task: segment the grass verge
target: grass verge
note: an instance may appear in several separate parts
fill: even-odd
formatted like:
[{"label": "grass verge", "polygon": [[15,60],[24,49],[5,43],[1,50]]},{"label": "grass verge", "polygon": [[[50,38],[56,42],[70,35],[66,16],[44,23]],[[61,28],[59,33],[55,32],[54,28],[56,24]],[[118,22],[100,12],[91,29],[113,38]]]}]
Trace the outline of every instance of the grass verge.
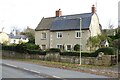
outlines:
[{"label": "grass verge", "polygon": [[[106,76],[116,78],[118,77],[118,73],[108,70],[113,67],[111,66],[112,67],[99,66],[87,65],[83,65],[79,66],[79,64],[65,63],[60,62],[46,61],[31,59],[14,59],[16,58],[12,59],[14,58],[10,59],[11,60],[13,60],[27,62],[34,64],[40,65],[44,66],[57,68],[71,70],[78,71],[82,72],[89,73],[93,74]],[[4,59],[6,59],[5,57]]]}]

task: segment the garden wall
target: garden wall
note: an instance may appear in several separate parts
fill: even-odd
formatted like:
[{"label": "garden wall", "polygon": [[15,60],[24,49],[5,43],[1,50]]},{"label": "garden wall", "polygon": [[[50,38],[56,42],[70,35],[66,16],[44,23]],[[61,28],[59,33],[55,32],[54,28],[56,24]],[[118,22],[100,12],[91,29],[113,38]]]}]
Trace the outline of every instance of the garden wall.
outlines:
[{"label": "garden wall", "polygon": [[[54,61],[61,62],[72,63],[79,64],[80,60],[80,58],[75,56],[62,56],[58,54],[60,53],[54,52],[55,53],[50,52],[52,53],[48,53],[45,55],[31,54],[23,54],[11,51],[2,51],[2,54],[3,58],[10,58],[25,59],[34,59],[41,60]],[[116,64],[116,56],[114,55],[101,55],[103,56],[95,57],[82,57],[82,62],[80,63],[87,65],[85,64],[90,65],[105,66],[108,66]]]}]

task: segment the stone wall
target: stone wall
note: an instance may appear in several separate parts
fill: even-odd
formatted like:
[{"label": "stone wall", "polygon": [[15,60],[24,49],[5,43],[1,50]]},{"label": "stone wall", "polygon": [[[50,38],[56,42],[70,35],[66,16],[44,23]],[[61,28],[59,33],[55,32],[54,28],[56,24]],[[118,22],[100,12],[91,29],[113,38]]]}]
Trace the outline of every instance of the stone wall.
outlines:
[{"label": "stone wall", "polygon": [[[5,59],[5,57],[9,58],[13,58],[26,59],[30,59],[45,60],[50,61],[61,62],[70,63],[79,64],[80,62],[80,58],[75,56],[60,56],[59,53],[47,53],[46,55],[42,55],[34,54],[35,55],[31,54],[24,54],[13,52],[8,51],[10,52],[8,52],[4,51],[3,50],[2,55]],[[91,65],[104,66],[108,66],[116,64],[116,56],[114,55],[101,55],[103,56],[93,57],[82,57],[81,61],[82,59],[81,63],[87,65]]]}]

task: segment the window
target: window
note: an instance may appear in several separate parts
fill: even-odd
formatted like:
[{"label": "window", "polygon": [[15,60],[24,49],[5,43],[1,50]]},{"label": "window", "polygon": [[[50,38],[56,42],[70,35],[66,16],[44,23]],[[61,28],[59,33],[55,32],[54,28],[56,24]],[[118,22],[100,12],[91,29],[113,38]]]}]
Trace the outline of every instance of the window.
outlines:
[{"label": "window", "polygon": [[82,37],[81,36],[80,31],[76,31],[75,33],[75,37],[78,38]]},{"label": "window", "polygon": [[46,33],[42,33],[41,36],[42,39],[46,39],[47,38],[47,34]]},{"label": "window", "polygon": [[62,50],[63,50],[63,45],[62,44],[58,44],[57,47],[58,48]]},{"label": "window", "polygon": [[62,32],[57,32],[57,38],[59,38],[63,37],[63,36]]},{"label": "window", "polygon": [[46,49],[46,45],[42,45],[42,49],[45,50]]},{"label": "window", "polygon": [[72,46],[71,45],[67,45],[67,50],[70,51],[72,50]]}]

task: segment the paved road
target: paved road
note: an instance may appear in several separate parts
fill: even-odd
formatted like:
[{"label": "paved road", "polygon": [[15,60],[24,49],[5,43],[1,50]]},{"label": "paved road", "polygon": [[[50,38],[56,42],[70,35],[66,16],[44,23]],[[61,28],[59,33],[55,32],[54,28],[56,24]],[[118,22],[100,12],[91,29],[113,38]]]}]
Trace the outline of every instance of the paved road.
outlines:
[{"label": "paved road", "polygon": [[36,74],[31,73],[23,70],[20,70],[6,66],[3,66],[2,71],[2,78],[43,78],[43,77]]},{"label": "paved road", "polygon": [[[15,61],[9,60],[2,60],[2,63],[5,64],[16,67],[19,67],[14,69],[5,65],[3,65],[3,71],[2,69],[3,73],[3,77],[14,77],[11,75],[15,75],[13,76],[20,78],[18,77],[23,76],[24,73],[24,77],[34,77],[32,78],[36,77],[39,78],[37,77],[42,77],[46,78],[47,76],[47,78],[51,77],[60,78],[107,78],[104,76],[100,76],[87,73],[85,73],[74,71],[62,69],[47,67],[34,64],[22,62]],[[34,75],[35,74],[37,75]]]}]

